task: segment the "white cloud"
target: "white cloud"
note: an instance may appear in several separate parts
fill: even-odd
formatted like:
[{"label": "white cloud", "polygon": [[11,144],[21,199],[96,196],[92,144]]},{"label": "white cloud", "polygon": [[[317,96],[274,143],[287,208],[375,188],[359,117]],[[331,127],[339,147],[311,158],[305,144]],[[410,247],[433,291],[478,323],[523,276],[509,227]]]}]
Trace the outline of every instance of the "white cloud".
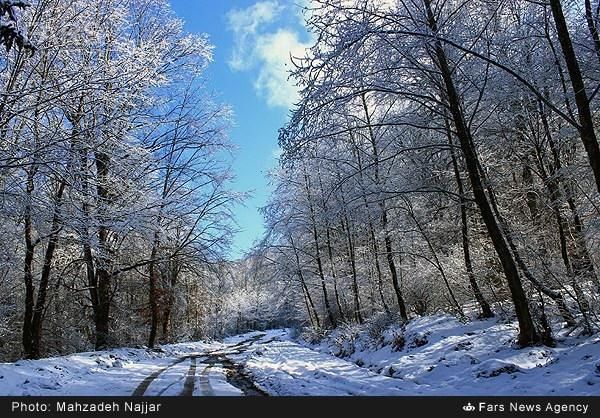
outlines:
[{"label": "white cloud", "polygon": [[283,6],[277,1],[261,1],[245,9],[236,9],[229,12],[227,16],[230,30],[234,33],[234,46],[229,64],[232,69],[239,71],[257,69],[257,75],[254,85],[259,95],[264,97],[269,106],[289,109],[298,100],[298,91],[292,80],[288,79],[291,66],[291,57],[303,57],[309,45],[300,40],[300,34],[292,28],[290,22],[283,21],[291,6]]},{"label": "white cloud", "polygon": [[305,51],[308,46],[300,41],[296,33],[286,29],[281,29],[274,33],[263,35],[258,38],[256,52],[262,63],[255,85],[259,92],[265,96],[269,106],[275,107],[277,106],[284,107],[289,109],[298,99],[298,91],[292,80],[289,79],[289,71],[291,68],[291,57],[301,57],[305,55]]},{"label": "white cloud", "polygon": [[246,32],[256,32],[257,28],[262,24],[273,21],[278,14],[282,11],[283,6],[274,0],[256,2],[255,4],[245,9],[233,9],[228,14],[228,19],[229,23],[234,30]]},{"label": "white cloud", "polygon": [[274,21],[281,12],[283,7],[276,1],[261,1],[245,9],[234,9],[228,12],[227,16],[229,29],[233,31],[235,35],[235,43],[233,52],[229,64],[233,69],[240,70],[248,69],[252,63],[252,59],[251,48],[258,31],[261,26]]}]

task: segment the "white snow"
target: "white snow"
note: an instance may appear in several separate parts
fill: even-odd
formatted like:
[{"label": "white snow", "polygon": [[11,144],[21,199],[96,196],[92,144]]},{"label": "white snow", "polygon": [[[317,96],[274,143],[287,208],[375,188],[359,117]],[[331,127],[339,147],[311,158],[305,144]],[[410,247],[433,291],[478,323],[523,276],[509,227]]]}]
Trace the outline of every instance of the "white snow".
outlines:
[{"label": "white snow", "polygon": [[155,374],[156,378],[147,385],[144,395],[180,395],[184,390],[194,357],[195,365],[193,396],[243,396],[243,391],[227,382],[225,366],[213,357],[215,353],[244,366],[244,371],[260,389],[270,395],[573,395],[587,396],[600,394],[600,334],[582,339],[559,334],[557,347],[551,348],[541,346],[518,349],[512,345],[517,332],[514,324],[491,320],[462,323],[447,314],[414,319],[403,329],[397,325],[388,325],[377,339],[364,328],[348,327],[334,331],[318,345],[294,341],[290,329],[254,332],[225,339],[224,343],[204,342],[164,345],[160,351],[124,348],[30,361],[0,364],[0,395],[130,395],[149,376]]},{"label": "white snow", "polygon": [[[417,394],[428,395],[596,395],[600,393],[600,335],[583,338],[564,337],[559,334],[557,347],[552,348],[541,346],[518,349],[513,346],[516,335],[516,326],[511,323],[503,323],[492,320],[463,323],[448,315],[418,318],[409,323],[403,333],[405,344],[401,350],[394,352],[391,343],[394,337],[402,333],[399,327],[389,327],[384,341],[374,344],[363,332],[357,335],[350,354],[346,353],[344,359],[406,383],[416,384]],[[322,352],[339,354],[339,344],[334,343],[335,333],[319,345],[312,347]]]},{"label": "white snow", "polygon": [[[122,396],[131,395],[136,388],[147,376],[168,366],[180,356],[195,354],[221,348],[221,343],[198,343],[169,344],[162,347],[163,353],[144,349],[123,348],[94,352],[79,353],[67,356],[34,360],[21,360],[14,363],[0,363],[0,395],[25,396]],[[184,379],[190,364],[188,359],[166,370],[148,387],[147,394],[156,395],[160,394],[167,395],[177,394],[182,389]]]},{"label": "white snow", "polygon": [[348,362],[329,355],[323,354],[289,341],[274,341],[264,346],[257,346],[247,362],[246,367],[252,374],[256,382],[263,390],[272,395],[310,395],[314,396],[323,395],[337,396],[348,395],[410,395],[409,389],[415,389],[415,385],[404,385],[401,381],[377,374]]}]

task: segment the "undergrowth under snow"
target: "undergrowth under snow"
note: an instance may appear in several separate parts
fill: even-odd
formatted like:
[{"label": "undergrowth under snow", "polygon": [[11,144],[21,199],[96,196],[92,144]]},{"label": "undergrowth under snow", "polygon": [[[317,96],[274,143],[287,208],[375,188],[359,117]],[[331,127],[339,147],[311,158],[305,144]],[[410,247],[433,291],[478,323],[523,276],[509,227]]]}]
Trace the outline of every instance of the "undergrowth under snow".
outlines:
[{"label": "undergrowth under snow", "polygon": [[416,394],[429,395],[600,395],[600,334],[589,337],[572,337],[560,330],[556,335],[557,345],[553,348],[542,346],[519,348],[513,346],[518,327],[513,323],[504,323],[495,319],[475,321],[464,323],[449,315],[437,315],[414,319],[405,326],[391,323],[384,317],[372,320],[363,326],[343,325],[318,341],[302,341],[307,347],[347,360],[384,376],[388,376],[411,385]]}]

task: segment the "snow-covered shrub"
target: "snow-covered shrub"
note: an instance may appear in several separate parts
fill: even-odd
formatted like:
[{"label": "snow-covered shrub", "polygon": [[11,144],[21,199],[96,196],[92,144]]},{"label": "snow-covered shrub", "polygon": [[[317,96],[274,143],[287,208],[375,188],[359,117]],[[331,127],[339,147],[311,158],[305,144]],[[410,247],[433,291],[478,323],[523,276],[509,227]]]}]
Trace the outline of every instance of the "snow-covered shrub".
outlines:
[{"label": "snow-covered shrub", "polygon": [[393,352],[398,352],[403,350],[406,344],[406,341],[403,333],[401,332],[397,332],[394,337],[392,341],[391,346]]},{"label": "snow-covered shrub", "polygon": [[[434,305],[437,290],[439,287],[432,278],[436,277],[434,271],[429,271],[429,266],[427,264],[423,264],[418,272],[414,272],[413,277],[407,289],[407,302],[410,309],[418,316],[423,316],[428,314],[431,310],[431,306]],[[436,292],[431,290],[436,289]]]},{"label": "snow-covered shrub", "polygon": [[512,363],[495,359],[491,359],[484,362],[476,369],[476,377],[481,378],[479,377],[486,378],[496,377],[502,374],[510,374],[519,373],[523,371],[516,365]]},{"label": "snow-covered shrub", "polygon": [[364,327],[366,334],[374,347],[378,347],[384,345],[386,332],[394,322],[395,319],[393,315],[385,313],[381,313],[372,317],[367,320]]},{"label": "snow-covered shrub", "polygon": [[314,345],[321,343],[327,336],[328,334],[327,330],[320,328],[309,327],[305,327],[300,330],[299,335],[299,339],[303,340],[309,344]]},{"label": "snow-covered shrub", "polygon": [[349,323],[343,323],[331,334],[331,346],[333,354],[338,357],[348,357],[357,351],[357,346],[360,339],[361,331],[362,327],[360,325]]},{"label": "snow-covered shrub", "polygon": [[406,340],[409,341],[408,346],[410,348],[418,348],[423,346],[429,343],[428,337],[429,333],[429,332],[422,333],[420,332],[415,332],[417,333],[412,333],[406,337]]}]

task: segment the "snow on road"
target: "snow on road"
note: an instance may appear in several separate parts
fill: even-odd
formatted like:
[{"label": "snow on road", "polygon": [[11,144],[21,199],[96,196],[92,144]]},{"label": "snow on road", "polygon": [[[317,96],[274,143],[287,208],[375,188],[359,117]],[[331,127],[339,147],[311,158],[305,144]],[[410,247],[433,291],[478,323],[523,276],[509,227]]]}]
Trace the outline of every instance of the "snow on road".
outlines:
[{"label": "snow on road", "polygon": [[154,379],[151,382],[143,394],[151,396],[178,396],[184,389],[185,380],[182,378],[187,375],[192,359],[189,358],[184,361],[168,368]]},{"label": "snow on road", "polygon": [[420,394],[417,385],[377,374],[344,360],[303,347],[298,344],[284,339],[281,334],[272,333],[262,339],[271,342],[264,344],[257,344],[236,358],[240,361],[245,361],[247,370],[252,373],[255,383],[270,395],[295,396],[364,396],[373,395],[388,396],[411,395]]},{"label": "snow on road", "polygon": [[[199,342],[168,345],[162,347],[162,352],[143,349],[123,348],[97,352],[79,353],[67,356],[37,360],[21,360],[14,363],[0,363],[0,395],[27,396],[125,396],[134,394],[139,395],[205,395],[201,387],[207,387],[208,382],[202,383],[205,378],[210,381],[211,395],[225,395],[240,394],[239,390],[226,383],[225,377],[216,370],[206,370],[209,365],[203,365],[201,354],[222,349],[223,345],[219,343],[203,343]],[[193,376],[189,376],[191,363],[195,360],[196,366]],[[189,380],[194,384],[186,389],[186,384]],[[191,388],[191,393],[184,392]]]},{"label": "snow on road", "polygon": [[149,351],[141,349],[117,349],[100,352],[74,354],[69,356],[32,361],[22,360],[12,364],[0,364],[0,395],[122,395],[177,396],[185,395],[202,396],[227,396],[244,395],[243,391],[229,382],[226,376],[229,371],[222,360],[227,359],[236,364],[243,364],[259,389],[270,395],[409,395],[415,393],[416,385],[379,375],[333,356],[317,352],[290,341],[286,330],[256,332],[230,338],[223,344],[192,343],[163,346],[164,353]]}]

